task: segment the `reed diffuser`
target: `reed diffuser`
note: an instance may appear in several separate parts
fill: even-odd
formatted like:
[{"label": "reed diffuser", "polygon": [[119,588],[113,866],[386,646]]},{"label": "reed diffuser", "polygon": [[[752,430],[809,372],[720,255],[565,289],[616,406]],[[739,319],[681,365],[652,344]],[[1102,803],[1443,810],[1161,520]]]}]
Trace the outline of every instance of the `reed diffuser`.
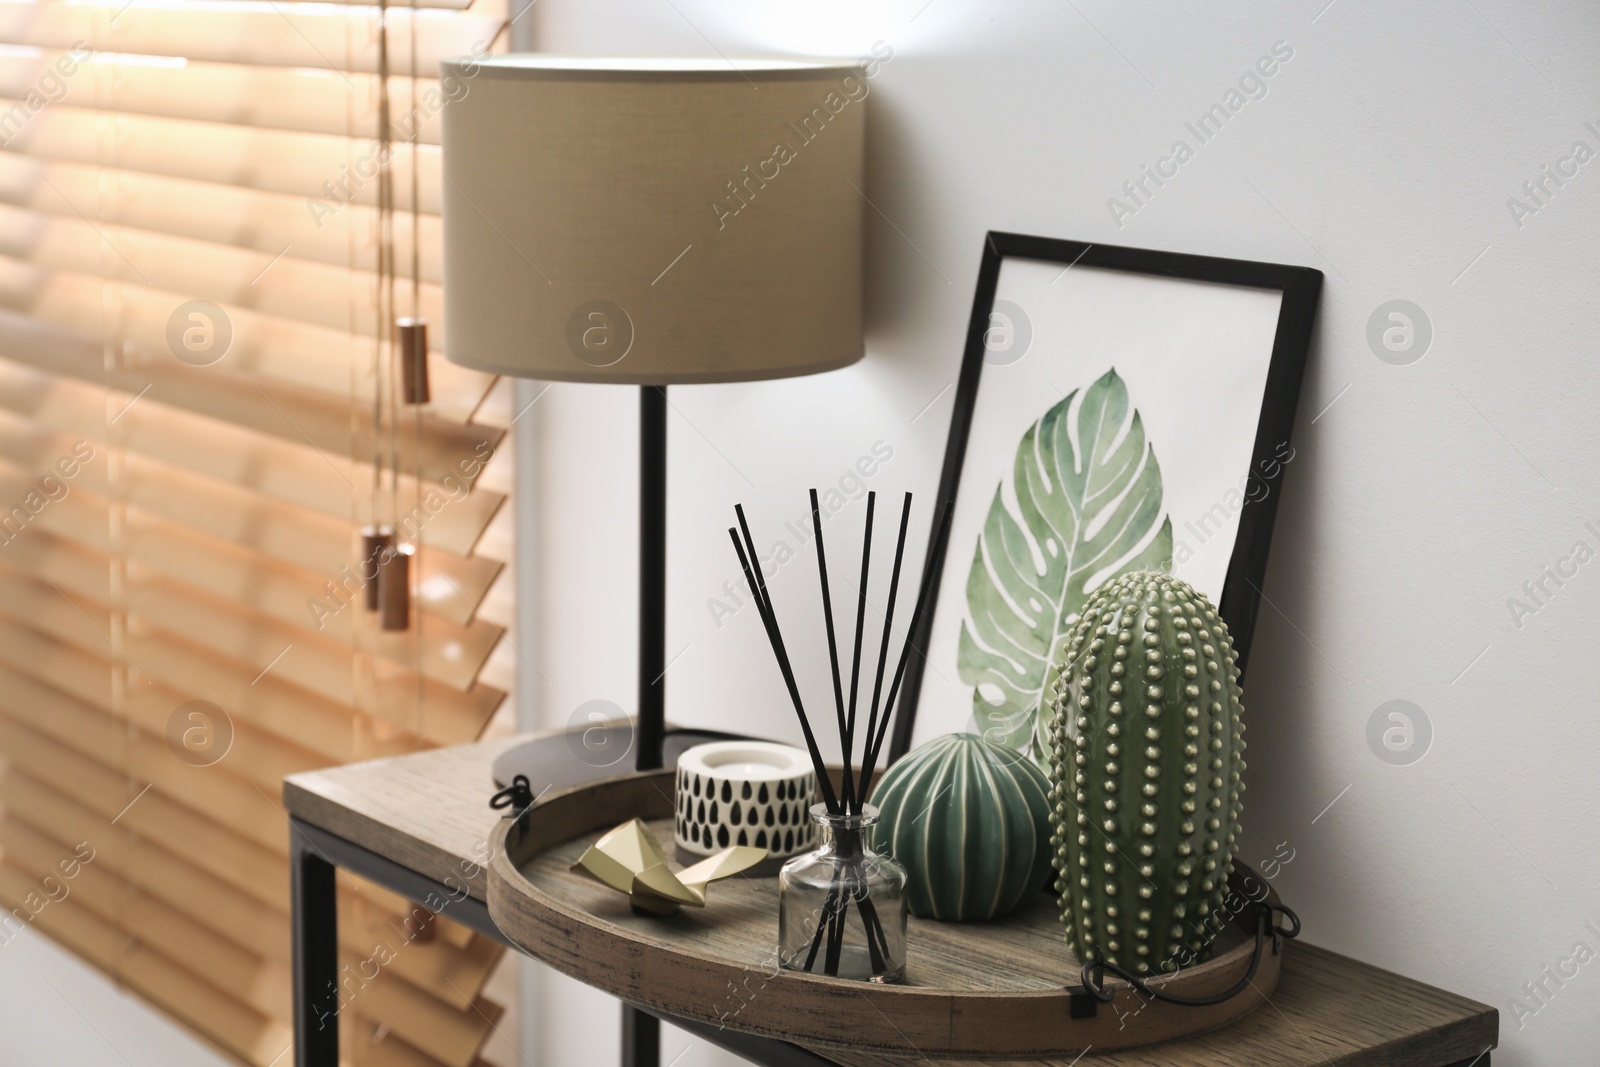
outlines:
[{"label": "reed diffuser", "polygon": [[[858,715],[876,493],[868,493],[847,701],[839,654],[818,495],[813,488],[810,498],[837,729],[843,761],[837,789],[824,761],[802,699],[742,506],[735,507],[738,526],[728,530],[798,718],[823,799],[810,812],[821,828],[822,842],[817,850],[787,862],[780,873],[780,963],[785,969],[884,983],[901,982],[905,976],[906,872],[893,859],[871,851],[870,830],[878,814],[866,801],[918,627],[927,609],[932,570],[925,573],[887,694],[883,690],[912,498],[905,493],[873,686],[864,725]],[[935,517],[934,544],[941,543],[948,529],[949,507],[940,506]]]}]

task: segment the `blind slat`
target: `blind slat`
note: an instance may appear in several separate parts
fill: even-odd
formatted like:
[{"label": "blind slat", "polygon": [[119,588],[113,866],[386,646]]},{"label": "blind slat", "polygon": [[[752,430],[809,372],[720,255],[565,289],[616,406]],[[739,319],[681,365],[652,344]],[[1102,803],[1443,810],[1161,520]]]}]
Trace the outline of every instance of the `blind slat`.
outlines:
[{"label": "blind slat", "polygon": [[[349,398],[353,382],[360,382],[370,398],[371,339],[352,339],[349,332],[311,321],[309,316],[291,318],[214,301],[226,317],[231,339],[226,355],[216,364],[219,373],[252,374],[340,399]],[[106,319],[105,280],[73,269],[46,265],[53,256],[41,255],[35,263],[17,257],[16,241],[0,250],[0,306],[67,330]],[[200,297],[137,285],[121,286],[115,314],[125,336],[124,367],[132,374],[147,366],[157,369],[174,359],[168,332],[182,305]],[[434,351],[429,357],[431,394],[424,416],[460,426],[470,421],[493,385],[492,376],[458,367]],[[0,206],[0,227],[11,209]],[[271,255],[261,254],[260,263],[268,264]]]},{"label": "blind slat", "polygon": [[244,839],[153,790],[133,802],[139,791],[128,788],[129,780],[64,747],[5,720],[0,720],[0,734],[14,751],[26,751],[26,761],[31,770],[45,780],[69,782],[86,807],[156,841],[228,883],[270,904],[287,896],[288,860]]},{"label": "blind slat", "polygon": [[[291,972],[286,965],[260,957],[227,939],[206,936],[196,930],[186,904],[175,906],[144,893],[130,893],[125,883],[100,863],[81,865],[69,888],[74,899],[104,919],[141,931],[141,938],[170,952],[181,949],[181,967],[226,990],[247,1007],[267,1017],[288,1017],[293,1013]],[[394,961],[386,958],[380,975],[346,997],[346,1002],[371,1001],[380,1011],[386,998],[398,1009],[383,1015],[406,1020],[395,1032],[454,1051],[459,1046],[475,1053],[489,1022],[473,1013],[473,1004],[455,1005],[409,984],[388,965]],[[12,819],[0,820],[0,842],[7,862],[40,876],[51,873],[62,855],[61,844]],[[340,960],[359,976],[363,962],[369,967],[377,949],[371,944],[342,950]],[[466,1012],[477,1022],[463,1026]],[[395,958],[408,946],[397,951],[386,945]]]},{"label": "blind slat", "polygon": [[[216,418],[331,456],[356,457],[362,452],[371,455],[371,445],[356,439],[351,427],[357,424],[359,405],[272,382],[218,373],[215,368],[165,365],[140,367],[136,370],[105,372],[103,344],[88,335],[0,308],[0,357],[124,390],[129,395]],[[503,433],[477,425],[457,426],[423,418],[419,433],[401,432],[396,443],[403,468],[420,471],[421,478],[437,483],[446,478],[459,479],[463,466],[490,455]],[[352,491],[357,483],[346,481]]]},{"label": "blind slat", "polygon": [[[292,962],[286,912],[239,891],[155,844],[104,833],[106,820],[46,784],[17,769],[0,779],[0,794],[9,818],[19,820],[69,850],[77,841],[95,841],[95,860],[139,888],[188,911],[210,930],[265,959],[286,965]],[[415,985],[448,1004],[464,1009],[479,995],[503,949],[493,942],[473,934],[442,916],[431,923],[438,936],[421,952],[396,953],[390,967]],[[355,881],[339,886],[339,943],[347,950],[369,953],[376,942],[423,944],[415,941],[421,920],[406,926],[411,911],[394,911],[347,891],[351,885],[371,891],[371,884]]]},{"label": "blind slat", "polygon": [[[69,885],[72,900],[103,918],[141,931],[143,939],[170,950],[181,949],[184,967],[229,991],[239,1002],[267,1017],[287,1017],[292,1014],[291,973],[283,964],[263,960],[226,939],[208,936],[197,929],[187,910],[179,911],[149,894],[130,892],[123,880],[110,873],[103,863],[84,864]],[[7,861],[37,874],[49,872],[62,855],[59,844],[13,819],[0,820],[0,847]]]},{"label": "blind slat", "polygon": [[[313,209],[308,197],[75,162],[52,162],[0,150],[0,201],[44,213],[71,214],[71,205],[110,202],[120,223],[162,233],[233,245],[272,256],[289,246],[295,256],[365,271],[377,270],[378,211],[368,204],[344,204],[335,215]],[[423,214],[415,217],[419,266],[424,281],[436,284],[442,280],[442,223],[438,215]],[[394,227],[394,253],[397,263],[413,263],[412,219]]]},{"label": "blind slat", "polygon": [[[402,667],[417,660],[414,635],[377,630],[376,616],[366,610],[361,600],[366,590],[343,587],[331,577],[267,560],[252,551],[231,548],[213,539],[189,533],[173,524],[133,514],[128,516],[124,554],[129,561],[291,627],[309,631],[302,637],[341,646],[351,642]],[[428,636],[420,653],[421,673],[459,689],[469,689],[500,632],[477,620],[463,626],[426,614],[418,620]],[[437,600],[418,605],[426,609]]]},{"label": "blind slat", "polygon": [[[146,57],[107,52],[82,59],[67,50],[42,49],[0,51],[0,96],[19,100],[35,89],[47,72],[78,69],[67,78],[67,99],[113,107],[118,111],[290,131],[375,137],[378,131],[380,82],[376,75],[349,71],[342,77],[329,77],[328,71],[173,59],[153,63]],[[436,76],[390,79],[391,138],[439,144],[439,114],[451,99],[471,90],[471,81],[453,80],[442,86]],[[114,39],[108,38],[106,47],[115,47]]]},{"label": "blind slat", "polygon": [[[208,655],[205,649],[158,630],[130,637],[126,651],[153,678],[181,685],[237,715],[261,732],[282,730],[298,745],[303,735],[292,725],[308,717],[291,710],[296,701],[307,706],[336,707],[340,705],[275,676],[275,671],[258,678],[259,669]],[[379,680],[371,715],[347,713],[343,734],[345,751],[354,752],[338,762],[413,752],[419,739],[431,745],[459,744],[476,738],[493,712],[494,694],[480,685],[476,700],[418,709],[415,685]],[[286,774],[315,765],[309,762],[282,773]],[[327,747],[332,748],[337,739],[329,739]]]},{"label": "blind slat", "polygon": [[[80,714],[43,716],[28,707],[0,703],[5,718],[36,735],[61,745],[108,768],[123,768],[133,779],[150,785],[165,797],[249,838],[255,844],[286,856],[288,852],[288,827],[269,795],[258,792],[261,786],[233,775],[227,756],[215,766],[195,767],[175,757],[166,737],[127,727],[112,717],[79,704]],[[241,765],[240,759],[232,759],[231,765]]]},{"label": "blind slat", "polygon": [[[518,406],[515,402],[512,378],[502,377],[496,380],[473,415],[474,421],[501,429],[509,429],[515,419],[526,412],[517,410]],[[525,406],[531,402],[525,401]]]},{"label": "blind slat", "polygon": [[26,774],[26,768],[13,768],[0,781],[0,799],[5,802],[8,819],[18,819],[64,845],[93,840],[96,851],[94,862],[103,864],[129,882],[168,901],[190,908],[197,921],[220,936],[227,937],[282,964],[292,962],[285,911],[260,901],[195,866],[155,842],[131,841],[123,834],[106,835],[104,818],[51,786]]},{"label": "blind slat", "polygon": [[515,598],[516,586],[513,566],[509,562],[485,595],[479,606],[478,613],[480,618],[497,626],[507,631],[513,624],[515,612]]},{"label": "blind slat", "polygon": [[[155,5],[132,4],[125,7],[119,2],[65,3],[60,0],[8,0],[0,4],[0,41],[45,48],[69,50],[82,40],[101,51],[242,64],[309,68],[338,78],[338,70],[374,72],[379,68],[375,8],[357,9],[317,3],[239,3],[221,0]],[[436,77],[441,59],[471,54],[477,45],[493,40],[503,21],[501,17],[461,13],[443,16],[424,1],[415,14],[405,7],[391,7],[388,12],[390,68],[394,75],[411,74],[412,28],[416,29],[417,74]]]},{"label": "blind slat", "polygon": [[[248,508],[259,532],[266,525],[291,526],[281,537],[229,537],[231,514],[219,514],[217,486],[186,500],[171,488],[170,477],[139,482],[139,492],[124,500],[126,524],[154,526],[208,556],[222,553],[235,562],[235,580],[249,568],[282,569],[304,588],[292,611],[285,607],[284,621],[311,624],[314,615],[305,601],[315,596],[332,607],[338,603],[325,588],[328,581],[348,590],[358,586],[363,571],[350,565],[355,550],[338,551],[338,544],[355,545],[346,527],[304,515],[261,514],[262,509]],[[73,439],[25,428],[0,412],[0,492],[16,503],[9,509],[0,505],[0,561],[26,554],[31,566],[54,566],[53,582],[76,577],[61,570],[71,563],[99,566],[104,559],[78,553],[76,544],[49,532],[59,518],[55,515],[35,524],[27,518],[26,495],[40,491],[40,476],[54,473],[67,493],[83,492],[105,498],[112,488],[91,463],[78,467],[77,481],[62,483],[53,463],[72,453]],[[461,557],[429,545],[412,560],[419,572],[418,608],[455,627],[468,627],[491,587],[510,589],[498,576],[502,564],[485,557]],[[337,637],[350,637],[350,619],[341,614],[320,617],[324,629]],[[146,557],[143,562],[182,580],[185,572],[174,559],[170,567]],[[242,592],[237,598],[266,610],[266,601],[252,601],[254,593]],[[283,540],[315,549],[302,554],[284,548]],[[503,629],[510,623],[503,612],[489,620]],[[185,519],[199,516],[207,527],[199,532]],[[88,538],[95,545],[109,545],[95,529]],[[312,535],[319,526],[330,526],[320,542]],[[390,657],[407,658],[390,650]]]},{"label": "blind slat", "polygon": [[[120,537],[113,542],[105,535],[113,516],[109,503],[82,490],[37,521],[38,531],[88,547],[88,553],[71,553],[71,562],[87,565],[89,576],[108,573],[114,555],[135,565],[125,578],[122,606],[158,625],[251,663],[254,655],[244,644],[297,644],[311,652],[305,670],[319,663],[325,671],[348,673],[352,650],[380,656],[405,673],[414,662],[424,676],[464,692],[470,688],[502,629],[476,620],[460,626],[442,618],[420,617],[430,639],[419,651],[408,634],[384,632],[364,605],[364,588],[340,585],[337,572],[328,577],[271,561],[254,552],[191,533],[171,523],[134,512],[122,517]],[[3,551],[35,531],[30,527],[11,535],[14,516],[0,511],[0,535],[12,538],[0,545],[0,565],[14,564]],[[0,466],[0,491],[18,499],[37,486]],[[308,687],[342,701],[345,690],[338,683],[302,681]],[[227,631],[202,640],[192,637],[194,626],[220,625]]]},{"label": "blind slat", "polygon": [[[442,1067],[441,1061],[394,1037],[387,1027],[378,1022],[369,1020],[357,1011],[353,1013],[358,1038],[367,1041],[370,1064],[363,1067]],[[474,1067],[493,1067],[480,1059]]]},{"label": "blind slat", "polygon": [[509,638],[497,647],[484,665],[479,676],[483,684],[509,691],[514,688],[517,676],[519,656]]},{"label": "blind slat", "polygon": [[[125,591],[126,611],[195,643],[241,662],[267,664],[286,649],[290,649],[273,669],[284,678],[337,702],[354,703],[357,698],[358,668],[349,644],[311,632],[305,626],[285,624],[270,615],[148,575],[130,572]],[[426,689],[426,706],[464,709],[483,705],[470,695],[478,670],[498,636],[486,625],[450,631],[441,620],[417,652],[420,672],[403,667],[403,644],[416,642],[415,633],[378,634],[374,619],[357,606],[344,609],[378,639],[376,645],[390,653],[385,671],[400,685],[420,685]],[[303,598],[294,607],[305,613]]]},{"label": "blind slat", "polygon": [[[153,290],[145,301],[162,307],[141,338],[136,331],[130,338],[166,363],[174,356],[167,346],[166,327],[173,310],[187,299],[207,299],[229,307],[371,337],[379,328],[369,307],[355,301],[355,296],[376,291],[375,277],[286,254],[279,258],[208,241],[166,235],[117,224],[100,205],[63,203],[73,215],[47,214],[0,204],[0,255],[61,271],[109,279]],[[438,286],[427,282],[420,287],[420,312],[443,333],[443,300]],[[95,319],[105,315],[101,301],[94,301]],[[76,210],[101,220],[96,224],[76,216]],[[15,291],[29,276],[21,273],[11,286]],[[60,298],[71,308],[71,286]],[[118,326],[138,330],[138,320]],[[348,372],[342,376],[346,394],[350,386]],[[66,321],[84,321],[80,315]]]},{"label": "blind slat", "polygon": [[[263,715],[257,706],[230,705],[229,718],[248,729],[288,737],[295,743],[332,762],[349,762],[368,754],[356,748],[357,736],[364,724],[346,715],[336,720],[327,713],[336,706],[298,695],[296,700],[272,696],[257,698],[260,705],[270,705],[277,714]],[[68,694],[42,680],[0,662],[0,706],[38,709],[38,714],[71,718],[76,707],[88,707],[100,712],[106,709]],[[396,740],[388,743],[370,742],[373,750],[397,755],[417,749],[418,738],[396,730]],[[149,639],[140,645],[142,669],[159,678],[165,674]],[[193,657],[193,650],[176,650],[176,655]]]},{"label": "blind slat", "polygon": [[[72,455],[70,440],[42,434],[27,440],[0,415],[0,498],[17,501],[9,510],[0,504],[0,563],[25,554],[34,566],[50,566],[58,580],[75,581],[69,567],[87,567],[91,579],[110,565],[109,552],[215,596],[226,598],[287,624],[314,631],[329,640],[346,642],[359,637],[358,647],[404,665],[416,657],[401,636],[374,630],[375,617],[363,607],[364,584],[373,567],[349,567],[345,557],[327,551],[322,572],[276,559],[259,551],[147,512],[136,504],[120,516],[122,537],[114,542],[106,538],[113,505],[103,494],[114,488],[80,465],[78,478],[68,483],[55,474],[56,493],[70,493],[71,503],[33,521],[26,503],[29,492],[44,501],[40,478],[54,473],[52,458]],[[441,565],[425,566],[421,572],[437,584],[416,604],[426,617],[439,661],[424,660],[424,672],[465,689],[495,638],[478,623],[460,616],[471,613],[471,594],[457,583],[450,555],[442,553]],[[173,500],[156,496],[156,502],[170,514]],[[436,551],[428,547],[413,561],[416,565]],[[35,454],[47,457],[39,466],[26,466]],[[154,495],[148,490],[137,498],[142,501]],[[105,587],[101,576],[94,588]]]},{"label": "blind slat", "polygon": [[[105,712],[125,717],[150,731],[163,734],[174,711],[196,696],[161,684],[163,661],[147,653],[149,638],[137,638],[128,643],[129,660],[137,652],[143,665],[119,704],[113,697],[113,664],[68,641],[56,638],[6,616],[0,616],[0,663]],[[329,761],[299,745],[298,738],[290,739],[257,727],[234,706],[208,696],[203,696],[224,709],[233,721],[234,743],[241,754],[241,762],[259,782],[273,783],[296,770],[328,765]],[[190,648],[185,653],[193,659],[197,650]]]},{"label": "blind slat", "polygon": [[[324,203],[331,209],[346,201],[374,205],[378,202],[378,182],[343,181],[347,169],[360,165],[369,170],[374,148],[370,139],[269,130],[175,118],[121,114],[60,103],[36,112],[5,144],[3,149],[49,160],[94,164],[102,163],[100,147],[105,130],[116,130],[117,148],[113,163],[122,169],[287,194]],[[396,142],[392,154],[394,172],[409,174],[416,154],[420,178],[414,202],[410,182],[396,184],[397,208],[440,215],[442,202],[438,147]],[[20,106],[22,102],[0,97],[0,115]]]},{"label": "blind slat", "polygon": [[[169,583],[134,581],[128,590],[128,610],[137,618],[123,651],[131,668],[149,678],[133,655],[148,626],[160,629],[236,662],[242,671],[257,670],[336,702],[353,703],[359,678],[349,650],[327,642],[313,642],[216,599],[175,594]],[[95,600],[37,583],[0,563],[0,611],[37,632],[70,644],[90,656],[110,655],[111,609]],[[478,684],[463,692],[405,669],[393,667],[378,672],[371,683],[379,693],[394,695],[398,707],[410,708],[422,700],[418,722],[434,716],[472,723],[475,735],[505,695]],[[252,760],[263,761],[269,748],[278,756],[260,769],[272,781],[321,761],[308,761],[310,753],[279,739],[264,735]],[[169,699],[172,709],[191,698],[183,692],[158,685],[154,699]],[[109,700],[90,700],[99,706],[110,707]]]},{"label": "blind slat", "polygon": [[[235,539],[289,562],[330,573],[351,560],[342,531],[348,534],[353,507],[352,486],[371,487],[371,466],[248,431],[200,414],[150,403],[149,393],[130,403],[132,396],[79,381],[53,377],[42,370],[6,360],[0,346],[0,408],[63,433],[101,443],[110,439],[133,452],[126,461],[136,464],[143,455],[161,463],[129,472],[126,491],[149,510],[226,539]],[[402,533],[466,559],[505,497],[493,492],[465,491],[460,481],[454,490],[402,476],[399,497],[410,508],[434,489],[442,490],[436,506],[402,524]],[[453,566],[444,570],[471,600],[491,581],[497,565],[478,561],[474,577]],[[198,505],[166,508],[161,502],[169,497]],[[265,507],[259,497],[294,505],[293,509]],[[273,528],[273,537],[252,535],[258,524]],[[312,521],[318,516],[338,520],[337,525]],[[97,469],[89,463],[84,476],[95,477]],[[161,483],[146,493],[145,481]]]},{"label": "blind slat", "polygon": [[[289,740],[294,749],[278,751],[275,763],[297,762],[301,748],[332,764],[415,752],[422,740],[393,723],[375,721],[282,682],[263,678],[251,687],[250,679],[210,669],[192,646],[180,645],[158,635],[142,635],[131,648],[138,653],[140,668],[158,682],[174,677],[221,707],[226,703],[228,716],[246,731],[246,750],[253,748],[256,732]],[[53,688],[48,682],[0,665],[0,702],[37,708],[52,715],[69,715],[66,704],[88,704]],[[76,589],[62,581],[62,589]]]},{"label": "blind slat", "polygon": [[475,546],[475,553],[488,558],[508,561],[514,557],[515,549],[515,537],[514,512],[508,508],[497,512],[485,528]]},{"label": "blind slat", "polygon": [[504,1013],[503,1007],[486,1001],[479,1001],[466,1010],[454,1011],[407,983],[377,981],[362,989],[359,1000],[362,1010],[379,1019],[409,1044],[451,1067],[472,1067],[484,1043]]},{"label": "blind slat", "polygon": [[[200,986],[213,991],[201,1004],[219,1003],[215,990],[227,990],[226,1003],[244,1008],[244,1012],[226,1011],[202,1031],[229,1051],[258,1063],[281,1062],[282,1046],[276,1059],[255,1059],[249,1037],[258,1031],[255,1017],[289,1017],[292,1013],[290,973],[286,964],[262,959],[223,939],[200,936],[193,925],[190,901],[168,902],[133,891],[107,870],[101,845],[90,864],[81,865],[69,885],[75,904],[71,910],[86,909],[89,925],[66,923],[66,929],[93,936],[94,962],[137,987],[141,980],[160,980],[145,991]],[[467,1054],[448,1047],[453,1041],[474,1052],[499,1012],[481,1016],[476,1011],[494,1007],[480,1001],[459,1007],[427,995],[400,978],[398,953],[373,985],[369,1006],[407,1020],[396,1032],[452,1051],[451,1063]],[[0,872],[0,899],[20,909],[28,893],[39,893],[39,881],[63,857],[62,845],[12,817],[0,821],[0,843],[4,848],[4,870]],[[342,948],[341,962],[353,970],[370,957],[372,943]],[[137,944],[109,935],[118,927],[141,932]],[[57,934],[41,911],[36,922]],[[178,1016],[193,1025],[193,1019],[178,1011]]]},{"label": "blind slat", "polygon": [[[46,932],[95,967],[116,976],[117,980],[252,1067],[269,1067],[280,1059],[292,1043],[292,1027],[251,1011],[207,981],[184,970],[144,944],[131,941],[122,929],[83,909],[53,907],[42,910],[34,921]],[[37,892],[37,884],[27,873],[0,861],[0,904],[20,908],[29,893]]]}]

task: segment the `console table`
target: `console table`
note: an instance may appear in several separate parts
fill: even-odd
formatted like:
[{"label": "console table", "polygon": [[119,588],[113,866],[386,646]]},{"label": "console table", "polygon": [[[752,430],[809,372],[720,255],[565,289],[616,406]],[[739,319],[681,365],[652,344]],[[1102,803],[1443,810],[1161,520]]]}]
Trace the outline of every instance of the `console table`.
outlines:
[{"label": "console table", "polygon": [[[338,1067],[338,1027],[316,1028],[315,996],[338,977],[334,872],[344,868],[508,946],[485,906],[487,844],[500,818],[487,803],[497,788],[490,769],[496,756],[522,739],[500,739],[300,774],[285,779],[284,798],[290,814],[296,1063],[301,1067]],[[1286,944],[1280,984],[1266,1005],[1225,1029],[1175,1042],[1083,1058],[1086,1067],[1488,1067],[1498,1033],[1498,1012],[1489,1006],[1300,942]],[[978,1062],[987,1067],[1071,1067],[1071,1059],[1007,1063],[963,1060],[934,1061],[868,1052],[813,1049],[674,1018],[664,1019],[709,1042],[766,1067],[949,1067]],[[624,1006],[623,1067],[658,1067],[658,1021],[640,1008]]]}]

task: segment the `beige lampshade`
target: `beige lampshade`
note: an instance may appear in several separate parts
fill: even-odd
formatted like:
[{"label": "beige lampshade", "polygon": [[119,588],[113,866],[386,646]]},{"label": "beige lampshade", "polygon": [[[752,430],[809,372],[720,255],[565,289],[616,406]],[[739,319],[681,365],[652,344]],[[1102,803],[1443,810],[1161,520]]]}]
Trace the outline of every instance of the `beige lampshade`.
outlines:
[{"label": "beige lampshade", "polygon": [[516,55],[443,63],[443,76],[468,90],[442,109],[446,353],[456,363],[496,373],[557,380],[658,384],[750,380],[812,373],[848,365],[861,357],[864,116],[868,85],[857,67],[833,61]]}]

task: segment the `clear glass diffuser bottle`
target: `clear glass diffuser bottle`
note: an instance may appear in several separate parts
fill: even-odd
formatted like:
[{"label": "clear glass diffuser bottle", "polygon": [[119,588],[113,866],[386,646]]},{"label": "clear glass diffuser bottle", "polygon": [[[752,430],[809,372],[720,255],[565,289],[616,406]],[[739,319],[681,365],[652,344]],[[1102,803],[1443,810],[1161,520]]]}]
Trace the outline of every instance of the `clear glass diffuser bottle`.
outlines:
[{"label": "clear glass diffuser bottle", "polygon": [[788,861],[780,871],[780,963],[787,970],[880,983],[898,983],[905,979],[907,914],[906,901],[907,871],[896,860],[872,851],[870,828],[878,818],[878,809],[863,804],[861,814],[831,814],[823,803],[810,808],[811,817],[822,828],[819,848]]}]

